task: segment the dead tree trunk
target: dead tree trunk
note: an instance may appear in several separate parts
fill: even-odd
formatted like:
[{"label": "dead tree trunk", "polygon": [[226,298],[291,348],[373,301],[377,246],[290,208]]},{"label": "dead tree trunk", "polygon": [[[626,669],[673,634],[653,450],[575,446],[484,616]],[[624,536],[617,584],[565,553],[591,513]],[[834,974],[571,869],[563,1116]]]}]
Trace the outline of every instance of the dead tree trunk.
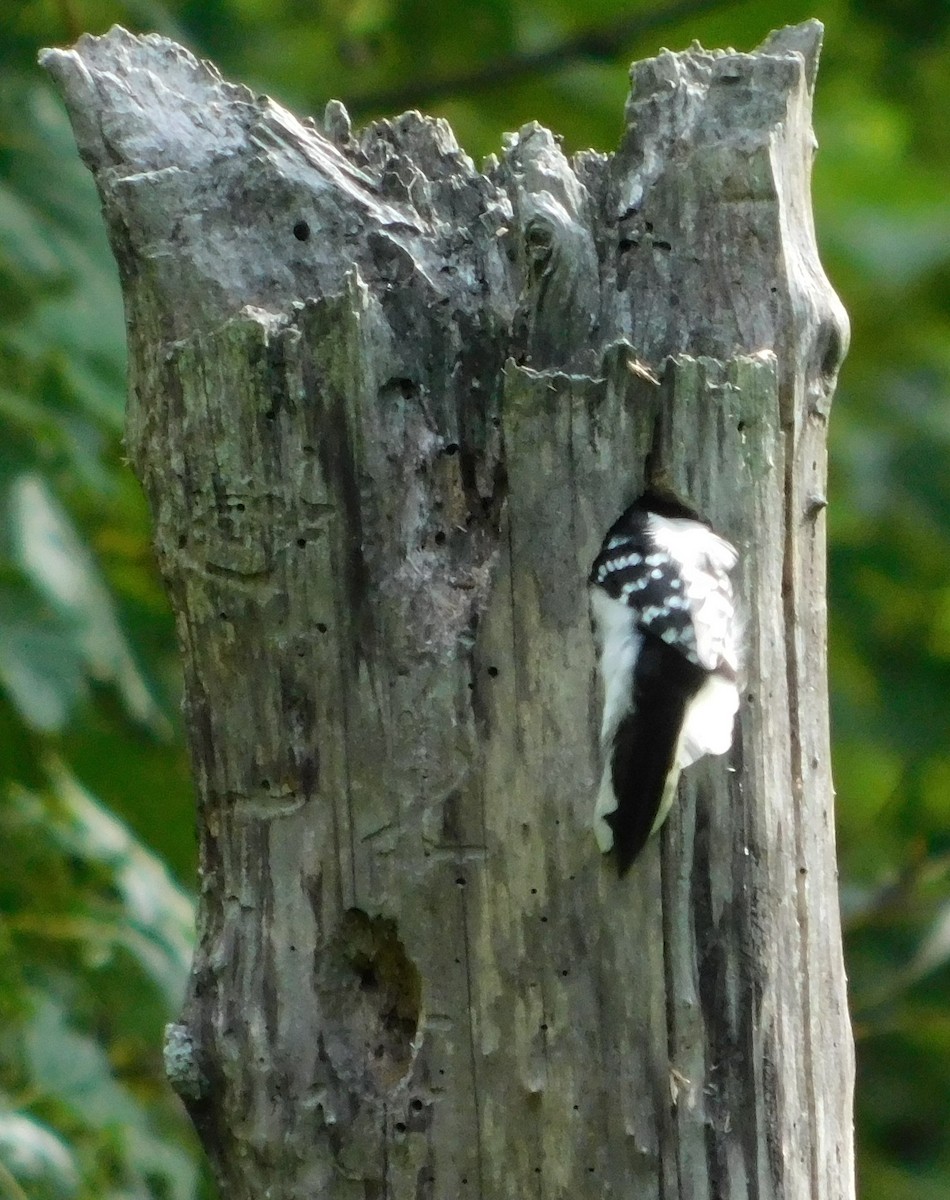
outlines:
[{"label": "dead tree trunk", "polygon": [[[158,555],[177,618],[185,669],[185,713],[198,793],[201,863],[197,956],[181,1020],[169,1030],[168,1063],[228,1198],[566,1198],[842,1200],[852,1197],[851,1052],[837,907],[826,699],[823,496],[826,416],[848,324],[818,262],[810,212],[811,102],[821,31],[815,22],[774,34],[754,53],[665,52],[634,67],[625,138],[616,154],[567,157],[547,130],[528,125],[478,174],[445,123],[409,113],[354,135],[342,107],[331,103],[322,124],[299,120],[162,39],[113,32],[44,58],[66,97],[82,155],[97,178],[125,293],[130,343],[129,449],[152,506]],[[584,577],[603,534],[649,474],[673,485],[740,547],[749,639],[748,684],[733,754],[690,769],[667,827],[623,882],[599,856],[590,833],[600,717]]]}]

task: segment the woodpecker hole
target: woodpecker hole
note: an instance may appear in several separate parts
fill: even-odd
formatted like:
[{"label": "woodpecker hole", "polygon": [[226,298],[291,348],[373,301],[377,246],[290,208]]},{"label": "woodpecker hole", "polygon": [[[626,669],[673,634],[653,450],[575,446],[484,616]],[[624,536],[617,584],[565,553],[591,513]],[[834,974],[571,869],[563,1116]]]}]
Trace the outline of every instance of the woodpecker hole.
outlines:
[{"label": "woodpecker hole", "polygon": [[301,220],[294,224],[293,229],[293,236],[299,241],[303,242],[308,240],[310,236],[310,228],[308,222]]},{"label": "woodpecker hole", "polygon": [[830,319],[824,323],[819,332],[818,339],[819,345],[822,349],[820,361],[820,371],[826,380],[832,380],[841,366],[845,352],[840,330],[835,322]]},{"label": "woodpecker hole", "polygon": [[421,1013],[421,977],[400,939],[395,921],[354,908],[345,911],[334,935],[318,954],[317,984],[325,1025],[324,1033],[327,1053],[338,1076],[356,1087],[364,1087],[367,1076],[379,1094],[391,1091],[409,1074],[416,1051],[414,1045]]}]

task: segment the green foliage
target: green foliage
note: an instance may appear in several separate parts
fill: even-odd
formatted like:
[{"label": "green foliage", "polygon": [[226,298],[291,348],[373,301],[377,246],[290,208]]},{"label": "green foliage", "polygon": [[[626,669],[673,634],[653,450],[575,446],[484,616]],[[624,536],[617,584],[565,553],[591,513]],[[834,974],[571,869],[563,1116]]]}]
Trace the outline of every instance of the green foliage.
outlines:
[{"label": "green foliage", "polygon": [[[192,902],[132,827],[161,849],[177,874],[190,880],[193,871],[192,818],[180,732],[171,730],[178,682],[171,626],[151,559],[144,504],[119,455],[124,385],[124,336],[121,301],[90,177],[78,160],[64,112],[33,63],[39,39],[28,35],[27,19],[49,23],[46,6],[30,5],[0,17],[0,769],[0,832],[5,854],[0,890],[0,1197],[100,1199],[106,1197],[194,1200],[201,1192],[199,1157],[186,1120],[161,1079],[161,1030],[183,997],[192,937]],[[76,781],[76,770],[109,801],[109,808]],[[2,28],[13,17],[20,31]]]},{"label": "green foliage", "polygon": [[2,814],[9,868],[0,884],[0,936],[4,941],[0,1000],[6,1029],[18,1031],[0,1039],[0,1146],[8,1145],[6,1163],[31,1194],[82,1198],[165,1196],[188,1200],[196,1194],[197,1169],[193,1153],[180,1147],[183,1120],[161,1093],[157,1036],[163,1017],[181,1000],[190,959],[193,915],[191,903],[159,860],[57,762],[46,762],[47,785],[40,791],[10,785]]},{"label": "green foliage", "polygon": [[936,118],[950,103],[950,9],[900,0],[693,1],[561,0],[330,0],[318,6],[295,0],[11,0],[0,13],[0,795],[0,827],[9,866],[0,885],[0,1197],[193,1197],[202,1193],[194,1144],[160,1077],[160,1027],[176,1010],[188,959],[189,903],[175,880],[193,878],[191,802],[177,713],[173,633],[149,551],[145,506],[120,457],[124,359],[121,303],[90,180],[77,158],[63,112],[34,64],[37,49],[113,23],[165,33],[216,59],[224,72],[307,112],[340,95],[359,121],[415,105],[447,117],[475,157],[497,150],[502,131],[536,118],[564,134],[568,148],[610,148],[620,135],[627,62],[665,45],[754,45],[773,26],[817,14],[828,27],[815,117],[822,148],[814,179],[817,223],[826,264],[852,315],[853,339],[831,425],[830,579],[833,703],[843,907],[859,1055],[858,1122],[863,1200],[918,1200],[950,1194],[950,762],[950,577],[950,420],[944,399],[950,389],[950,124]]}]

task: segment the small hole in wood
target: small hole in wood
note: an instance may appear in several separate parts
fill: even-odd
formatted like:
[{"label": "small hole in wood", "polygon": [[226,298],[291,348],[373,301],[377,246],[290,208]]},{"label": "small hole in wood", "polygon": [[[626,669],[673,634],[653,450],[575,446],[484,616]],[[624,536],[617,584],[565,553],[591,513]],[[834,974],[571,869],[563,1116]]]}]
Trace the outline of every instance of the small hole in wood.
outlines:
[{"label": "small hole in wood", "polygon": [[446,444],[442,452],[447,456],[453,456],[459,452],[459,445],[453,442]]},{"label": "small hole in wood", "polygon": [[836,374],[841,364],[844,354],[842,339],[837,324],[829,320],[824,325],[819,333],[819,346],[823,344],[824,348],[821,357],[820,368],[822,375],[826,378],[832,379]]},{"label": "small hole in wood", "polygon": [[322,622],[317,622],[316,627],[317,631],[321,633],[326,633],[328,628],[326,624]]},{"label": "small hole in wood", "polygon": [[300,220],[293,225],[293,236],[299,241],[305,241],[309,239],[310,233],[310,229],[309,225],[306,221]]},{"label": "small hole in wood", "polygon": [[411,1101],[410,1106],[411,1110],[415,1112],[420,1112],[423,1110],[424,1106],[423,1102],[418,1098],[415,1098]]},{"label": "small hole in wood", "polygon": [[275,410],[271,409],[266,412],[265,415],[266,420],[271,421],[276,420],[276,414]]},{"label": "small hole in wood", "polygon": [[487,673],[490,677],[494,678],[498,676],[499,672],[498,668],[494,666],[489,666],[487,669]]},{"label": "small hole in wood", "polygon": [[397,1133],[402,1134],[406,1132],[406,1127],[405,1123],[401,1122],[395,1122],[394,1128]]},{"label": "small hole in wood", "polygon": [[307,545],[306,539],[301,537],[297,539],[296,543],[299,548],[303,548]]},{"label": "small hole in wood", "polygon": [[437,545],[443,545],[446,540],[446,536],[445,532],[440,530],[434,535],[434,540]]},{"label": "small hole in wood", "polygon": [[390,395],[395,391],[398,395],[407,400],[415,396],[418,391],[418,385],[411,379],[407,377],[391,377],[384,386],[384,391],[388,391]]}]

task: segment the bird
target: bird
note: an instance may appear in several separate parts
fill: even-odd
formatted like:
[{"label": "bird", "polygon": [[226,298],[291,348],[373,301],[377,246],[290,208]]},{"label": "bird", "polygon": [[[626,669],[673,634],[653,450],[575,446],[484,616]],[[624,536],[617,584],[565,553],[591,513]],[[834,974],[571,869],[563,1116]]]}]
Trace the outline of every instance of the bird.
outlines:
[{"label": "bird", "polygon": [[603,692],[603,708],[600,737],[602,771],[595,804],[594,833],[601,852],[614,854],[619,875],[624,876],[651,836],[660,829],[672,805],[681,771],[705,755],[722,755],[730,749],[739,699],[741,628],[731,577],[739,558],[737,550],[692,507],[670,492],[649,486],[609,528],[588,577],[591,615]]}]

